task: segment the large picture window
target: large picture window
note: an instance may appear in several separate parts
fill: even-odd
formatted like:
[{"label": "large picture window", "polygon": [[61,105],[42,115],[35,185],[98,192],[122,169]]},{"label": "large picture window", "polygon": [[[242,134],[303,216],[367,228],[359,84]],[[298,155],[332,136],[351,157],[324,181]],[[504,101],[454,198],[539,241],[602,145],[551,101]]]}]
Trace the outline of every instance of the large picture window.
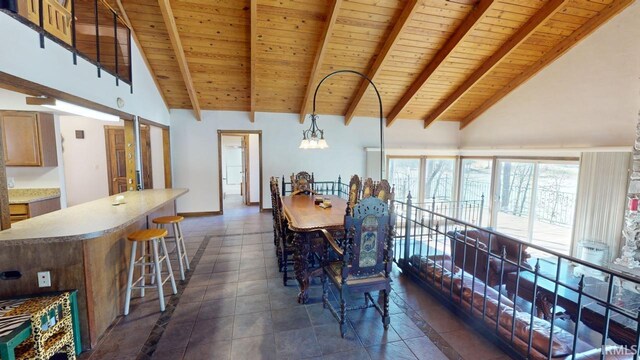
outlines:
[{"label": "large picture window", "polygon": [[[490,159],[470,159],[462,159],[460,190],[460,196],[461,208],[466,209],[460,215],[462,219],[481,226],[489,226],[491,217],[489,209],[491,192],[492,170],[493,161]],[[464,218],[469,213],[471,217]]]},{"label": "large picture window", "polygon": [[410,191],[414,199],[419,195],[419,181],[421,158],[391,158],[389,161],[389,177],[395,189],[395,198],[399,201],[405,201]]}]

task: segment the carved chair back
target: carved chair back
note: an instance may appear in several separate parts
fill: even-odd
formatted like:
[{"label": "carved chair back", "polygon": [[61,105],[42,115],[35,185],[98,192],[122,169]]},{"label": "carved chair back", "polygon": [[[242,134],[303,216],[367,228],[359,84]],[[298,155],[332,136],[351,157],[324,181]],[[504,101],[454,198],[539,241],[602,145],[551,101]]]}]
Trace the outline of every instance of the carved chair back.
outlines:
[{"label": "carved chair back", "polygon": [[373,190],[373,195],[388,204],[394,200],[394,189],[392,189],[389,183],[385,178],[375,185],[374,192]]},{"label": "carved chair back", "polygon": [[282,200],[280,196],[278,181],[278,179],[272,176],[270,183],[272,195],[272,202],[274,222],[274,231],[277,238],[281,239],[285,236],[285,232],[287,227],[286,220],[284,217],[283,212]]},{"label": "carved chair back", "polygon": [[343,276],[362,277],[370,276],[384,272],[388,273],[387,262],[387,256],[390,252],[391,240],[391,225],[388,205],[383,201],[375,197],[371,196],[361,200],[353,209],[352,215],[345,217],[345,229],[350,240],[343,243],[345,256],[343,265],[348,265],[348,273],[343,269]]},{"label": "carved chair back", "polygon": [[301,193],[308,194],[313,193],[314,177],[313,173],[309,174],[308,172],[303,171],[296,174],[292,173],[291,178],[292,194],[297,194]]},{"label": "carved chair back", "polygon": [[371,178],[367,178],[363,181],[362,190],[362,199],[369,198],[367,197],[373,196],[374,192],[374,188],[375,188],[373,180]]},{"label": "carved chair back", "polygon": [[357,204],[360,196],[361,188],[362,184],[358,175],[353,175],[350,180],[349,185],[349,193],[348,198],[347,215],[352,214],[353,207]]}]

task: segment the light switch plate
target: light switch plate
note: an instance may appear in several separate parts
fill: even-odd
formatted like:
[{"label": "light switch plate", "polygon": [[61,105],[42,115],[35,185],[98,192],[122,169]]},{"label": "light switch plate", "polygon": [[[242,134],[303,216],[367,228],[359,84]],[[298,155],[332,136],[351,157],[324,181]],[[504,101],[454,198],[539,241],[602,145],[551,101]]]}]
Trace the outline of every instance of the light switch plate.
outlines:
[{"label": "light switch plate", "polygon": [[39,272],[37,273],[38,277],[38,286],[42,288],[43,287],[51,287],[51,281],[50,272],[48,271],[42,271],[44,272]]}]

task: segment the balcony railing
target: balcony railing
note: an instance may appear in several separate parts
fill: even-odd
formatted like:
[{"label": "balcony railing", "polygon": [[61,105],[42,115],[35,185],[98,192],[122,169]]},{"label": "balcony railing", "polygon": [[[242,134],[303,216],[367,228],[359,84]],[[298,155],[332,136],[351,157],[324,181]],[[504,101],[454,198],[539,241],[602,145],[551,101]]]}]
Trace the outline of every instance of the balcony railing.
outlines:
[{"label": "balcony railing", "polygon": [[121,81],[132,86],[131,41],[131,30],[110,6],[102,0],[0,0],[0,9],[39,32],[40,46],[44,48],[45,44],[44,40],[45,36],[72,51],[74,64],[78,55],[96,65],[98,78],[103,70],[114,76],[117,84]]},{"label": "balcony railing", "polygon": [[596,265],[480,227],[453,217],[434,212],[428,207],[417,206],[408,201],[394,201],[397,217],[395,232],[394,259],[402,271],[439,299],[453,311],[468,321],[515,358],[526,359],[542,359],[557,358],[568,359],[597,358],[636,359],[640,336],[640,279],[627,274]]}]

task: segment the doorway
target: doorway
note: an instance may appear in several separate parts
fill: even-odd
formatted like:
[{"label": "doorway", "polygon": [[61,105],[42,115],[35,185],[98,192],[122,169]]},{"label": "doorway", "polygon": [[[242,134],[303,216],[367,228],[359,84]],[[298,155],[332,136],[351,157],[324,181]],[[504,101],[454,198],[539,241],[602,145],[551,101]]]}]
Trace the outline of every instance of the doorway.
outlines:
[{"label": "doorway", "polygon": [[226,131],[218,130],[218,149],[219,193],[220,212],[224,214],[224,210],[244,213],[251,212],[259,212],[262,208],[262,170],[261,131]]},{"label": "doorway", "polygon": [[[124,126],[105,126],[105,132],[107,152],[107,165],[109,184],[109,195],[112,195],[127,191],[126,151],[125,131]],[[141,125],[140,132],[141,149],[143,173],[143,189],[149,189],[153,188],[151,143],[150,128],[146,125]]]}]

